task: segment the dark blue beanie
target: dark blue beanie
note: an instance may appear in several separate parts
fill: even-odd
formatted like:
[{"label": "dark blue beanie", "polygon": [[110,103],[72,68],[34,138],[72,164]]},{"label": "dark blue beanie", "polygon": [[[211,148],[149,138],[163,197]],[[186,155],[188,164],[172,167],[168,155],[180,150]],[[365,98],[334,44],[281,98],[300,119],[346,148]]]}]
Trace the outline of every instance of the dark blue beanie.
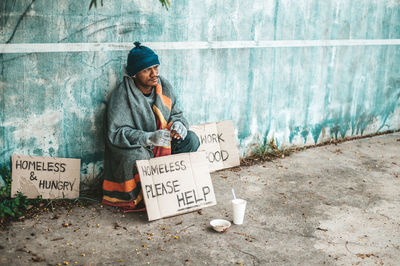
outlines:
[{"label": "dark blue beanie", "polygon": [[155,52],[149,48],[145,46],[142,46],[140,42],[138,42],[138,41],[134,43],[135,47],[129,52],[127,61],[127,65],[126,69],[128,74],[131,76],[133,76],[139,72],[149,67],[160,64],[157,54],[153,53]]}]

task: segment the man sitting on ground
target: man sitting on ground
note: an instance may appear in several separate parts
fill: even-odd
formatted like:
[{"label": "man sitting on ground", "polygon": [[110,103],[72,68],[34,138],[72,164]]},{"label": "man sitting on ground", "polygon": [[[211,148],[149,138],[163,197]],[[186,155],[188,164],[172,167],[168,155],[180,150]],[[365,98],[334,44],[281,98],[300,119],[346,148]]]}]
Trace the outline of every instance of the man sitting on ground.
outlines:
[{"label": "man sitting on ground", "polygon": [[158,75],[159,60],[157,55],[149,47],[142,46],[139,42],[135,42],[135,46],[129,53],[126,71],[128,75],[124,76],[123,81],[111,94],[107,109],[106,124],[106,139],[104,169],[103,196],[103,204],[121,207],[125,211],[136,211],[144,209],[140,180],[135,162],[139,160],[180,153],[197,151],[200,144],[198,138],[194,132],[188,130],[188,123],[177,106],[177,100],[173,92],[173,88],[166,79]]}]

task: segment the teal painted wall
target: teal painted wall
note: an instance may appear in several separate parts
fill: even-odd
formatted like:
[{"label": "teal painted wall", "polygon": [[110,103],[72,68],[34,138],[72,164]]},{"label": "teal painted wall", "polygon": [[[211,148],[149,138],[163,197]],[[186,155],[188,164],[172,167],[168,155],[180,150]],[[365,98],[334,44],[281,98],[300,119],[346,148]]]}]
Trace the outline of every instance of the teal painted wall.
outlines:
[{"label": "teal painted wall", "polygon": [[[160,71],[175,87],[188,120],[193,124],[231,119],[234,123],[242,155],[250,150],[251,145],[273,138],[281,145],[302,145],[318,143],[330,139],[400,129],[400,45],[361,45],[354,46],[203,49],[188,49],[158,50],[161,62]],[[400,2],[396,0],[367,1],[363,0],[311,0],[307,1],[291,0],[215,1],[211,0],[195,1],[173,0],[169,11],[164,10],[157,0],[104,0],[104,7],[88,10],[89,1],[68,0],[62,1],[40,0],[3,0],[0,4],[0,44],[72,43],[145,42],[201,42],[287,40],[303,40],[400,39]],[[8,163],[12,153],[45,156],[82,158],[82,181],[88,183],[102,172],[103,146],[102,122],[108,95],[121,79],[128,51],[12,53],[4,53],[0,52],[0,163]]]}]

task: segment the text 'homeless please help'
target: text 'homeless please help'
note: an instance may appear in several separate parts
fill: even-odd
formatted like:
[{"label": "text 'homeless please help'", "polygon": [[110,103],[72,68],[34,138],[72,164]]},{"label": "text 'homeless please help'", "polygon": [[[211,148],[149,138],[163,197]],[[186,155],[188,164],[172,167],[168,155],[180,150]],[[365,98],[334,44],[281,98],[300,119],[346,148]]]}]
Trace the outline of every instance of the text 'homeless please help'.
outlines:
[{"label": "text 'homeless please help'", "polygon": [[[185,207],[207,201],[207,195],[210,194],[210,188],[207,186],[202,187],[200,194],[193,189],[186,191],[181,191],[181,185],[179,180],[168,180],[168,181],[144,185],[145,190],[147,198],[153,198],[170,194],[176,194],[176,197],[179,207]],[[178,161],[149,166],[141,166],[141,172],[146,176],[150,176],[164,174],[177,171],[186,171],[187,167],[184,160]]]}]

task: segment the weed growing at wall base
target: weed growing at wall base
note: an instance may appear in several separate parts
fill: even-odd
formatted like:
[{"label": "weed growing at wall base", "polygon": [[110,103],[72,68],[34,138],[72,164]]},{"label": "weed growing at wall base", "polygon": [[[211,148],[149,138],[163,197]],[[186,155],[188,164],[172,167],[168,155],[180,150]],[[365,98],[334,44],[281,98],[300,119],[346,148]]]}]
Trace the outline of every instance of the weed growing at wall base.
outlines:
[{"label": "weed growing at wall base", "polygon": [[0,189],[0,224],[2,224],[11,217],[16,218],[20,217],[26,209],[28,205],[28,201],[26,197],[22,193],[18,193],[15,198],[11,198],[11,184],[12,180],[11,178],[11,174],[9,170],[5,165],[0,170],[0,175],[3,179],[5,184]]},{"label": "weed growing at wall base", "polygon": [[340,139],[331,139],[317,144],[304,146],[300,147],[295,147],[285,148],[279,149],[276,144],[274,138],[265,144],[257,145],[252,151],[251,155],[247,157],[241,159],[241,166],[247,166],[256,164],[260,162],[267,161],[271,161],[279,158],[283,158],[289,155],[294,152],[303,151],[307,149],[319,147],[332,144],[337,145],[343,142],[350,141],[358,139],[368,138],[376,136],[390,134],[400,132],[400,130],[389,130],[391,131],[382,132],[360,136],[347,137]]},{"label": "weed growing at wall base", "polygon": [[290,155],[292,151],[291,149],[279,149],[273,138],[269,142],[263,145],[259,145],[255,147],[251,155],[263,161],[270,161],[276,158],[283,158],[286,156]]}]

